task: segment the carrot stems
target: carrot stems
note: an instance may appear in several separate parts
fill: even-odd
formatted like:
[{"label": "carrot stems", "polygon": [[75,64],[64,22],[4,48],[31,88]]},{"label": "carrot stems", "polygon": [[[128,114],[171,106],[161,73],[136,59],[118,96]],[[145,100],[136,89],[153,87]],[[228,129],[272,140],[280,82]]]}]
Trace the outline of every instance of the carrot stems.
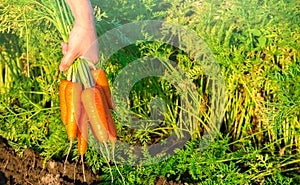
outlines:
[{"label": "carrot stems", "polygon": [[72,64],[68,70],[67,76],[67,80],[70,81],[72,80],[73,66]]},{"label": "carrot stems", "polygon": [[96,86],[95,85],[95,84],[92,78],[90,72],[91,74],[88,64],[89,63],[85,60],[81,59],[80,63],[79,61],[78,71],[79,77],[81,81],[82,82],[85,89],[92,87]]}]

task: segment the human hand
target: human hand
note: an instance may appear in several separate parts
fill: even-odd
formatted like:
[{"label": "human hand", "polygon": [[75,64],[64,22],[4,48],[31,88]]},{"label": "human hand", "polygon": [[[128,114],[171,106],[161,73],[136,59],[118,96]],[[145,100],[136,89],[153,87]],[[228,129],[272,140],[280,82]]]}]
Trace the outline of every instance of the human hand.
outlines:
[{"label": "human hand", "polygon": [[83,57],[88,60],[95,64],[98,62],[98,45],[96,33],[95,28],[93,24],[89,25],[83,25],[79,23],[75,23],[73,28],[70,33],[69,37],[69,41],[68,43],[62,42],[62,52],[64,56],[59,67],[59,70],[63,71],[67,70],[72,63],[73,63],[76,58]]}]

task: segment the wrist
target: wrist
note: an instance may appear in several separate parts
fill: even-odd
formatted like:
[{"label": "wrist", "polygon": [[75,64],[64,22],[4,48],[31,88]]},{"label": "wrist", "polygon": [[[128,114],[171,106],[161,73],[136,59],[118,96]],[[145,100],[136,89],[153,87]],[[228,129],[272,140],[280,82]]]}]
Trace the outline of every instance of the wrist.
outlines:
[{"label": "wrist", "polygon": [[84,27],[94,27],[94,19],[93,12],[92,10],[89,12],[83,12],[79,11],[75,16],[74,14],[75,23],[80,25]]},{"label": "wrist", "polygon": [[75,23],[80,25],[84,27],[89,27],[94,26],[94,20],[93,9],[90,0],[66,0],[72,12],[73,16],[75,20]]}]

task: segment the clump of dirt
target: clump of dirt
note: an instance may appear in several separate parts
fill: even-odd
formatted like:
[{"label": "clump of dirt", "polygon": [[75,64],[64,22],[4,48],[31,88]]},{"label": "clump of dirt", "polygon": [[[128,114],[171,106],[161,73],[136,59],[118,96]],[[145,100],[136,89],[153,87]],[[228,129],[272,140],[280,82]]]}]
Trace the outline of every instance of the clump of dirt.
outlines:
[{"label": "clump of dirt", "polygon": [[29,149],[25,150],[22,157],[17,156],[16,152],[8,145],[6,140],[0,137],[0,184],[3,185],[7,184],[22,185],[29,184],[40,185],[38,184],[47,185],[67,185],[76,184],[80,185],[87,184],[101,184],[101,181],[98,175],[93,174],[86,166],[85,174],[86,178],[86,182],[83,181],[83,175],[81,170],[82,168],[74,162],[67,165],[66,172],[67,173],[63,174],[64,169],[63,162],[50,159],[43,168],[44,159],[40,155]]},{"label": "clump of dirt", "polygon": [[179,182],[168,181],[167,179],[162,176],[159,176],[156,181],[155,185],[185,185],[183,183]]}]

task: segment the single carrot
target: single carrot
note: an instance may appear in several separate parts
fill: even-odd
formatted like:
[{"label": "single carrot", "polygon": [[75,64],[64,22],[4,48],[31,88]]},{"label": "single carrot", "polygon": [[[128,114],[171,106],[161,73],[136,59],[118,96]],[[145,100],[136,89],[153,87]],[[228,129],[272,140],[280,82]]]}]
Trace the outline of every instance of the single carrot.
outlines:
[{"label": "single carrot", "polygon": [[[106,116],[108,127],[108,129],[109,137],[113,137],[116,138],[117,136],[117,130],[112,117],[111,113],[109,109],[108,103],[107,101],[103,101],[103,104]],[[97,88],[100,93],[102,101],[103,100],[105,100],[105,96],[104,89],[100,87],[97,87]]]},{"label": "single carrot", "polygon": [[81,115],[81,111],[82,107],[81,102],[81,98],[82,88],[80,84],[75,82],[71,82],[73,83],[68,83],[65,90],[65,94],[67,109],[67,119],[66,123],[68,138],[70,140],[70,144],[64,165],[64,171],[65,173],[66,164],[68,157],[72,147],[73,140],[75,139],[77,132],[78,126],[77,126]]},{"label": "single carrot", "polygon": [[90,123],[92,131],[94,136],[98,142],[106,142],[108,139],[108,134],[107,129],[108,131],[108,125],[105,111],[104,106],[104,101],[101,96],[100,92],[94,87],[93,87],[85,89],[82,93],[81,100],[82,100],[83,106],[87,113]]},{"label": "single carrot", "polygon": [[[108,151],[106,142],[108,141],[109,137],[108,124],[110,124],[109,117],[110,114],[108,115],[106,110],[108,110],[106,100],[101,93],[98,88],[94,87],[90,88],[88,88],[83,91],[82,96],[82,102],[85,109],[87,113],[90,123],[93,134],[97,141],[104,144],[106,148],[107,153]],[[102,149],[101,144],[100,146],[100,150],[106,162],[110,169],[110,173],[112,178],[112,184],[113,182],[113,177],[109,162],[109,159],[106,158]]]},{"label": "single carrot", "polygon": [[65,93],[67,106],[67,129],[68,139],[72,141],[75,139],[77,132],[77,127],[81,114],[81,106],[82,108],[81,102],[81,98],[82,88],[80,84],[76,82],[72,82],[72,83],[67,84]]},{"label": "single carrot", "polygon": [[[108,103],[105,101],[103,101],[104,111],[105,111],[108,127],[107,126],[108,138],[109,142],[111,143],[113,152],[111,153],[114,153],[115,144],[117,139],[117,131],[116,126],[113,119],[110,111],[108,107]],[[104,91],[101,87],[97,87],[97,88],[100,93],[102,99],[105,100],[105,96]],[[108,155],[108,159],[109,161],[109,157]]]},{"label": "single carrot", "polygon": [[109,87],[108,81],[104,70],[101,68],[97,68],[99,69],[91,70],[92,79],[93,78],[97,87],[101,87],[103,89],[107,103],[108,103],[109,108],[115,110],[115,106],[113,101],[111,91]]},{"label": "single carrot", "polygon": [[78,128],[78,151],[81,157],[82,167],[84,181],[86,181],[85,174],[84,164],[84,160],[83,157],[86,152],[88,144],[88,117],[86,112],[83,107],[82,113],[79,121]]},{"label": "single carrot", "polygon": [[[115,153],[115,148],[117,137],[117,129],[108,106],[107,102],[104,101],[104,106],[105,112],[107,116],[108,126],[108,132],[109,142],[111,143],[112,149],[111,153],[114,164],[116,168],[122,179],[124,185],[125,183],[125,182],[124,178],[117,165],[116,166]],[[102,149],[100,146],[100,150],[102,154],[107,162],[108,166],[110,167],[108,160],[109,161],[110,161],[109,156],[108,148],[105,142],[104,144],[105,148],[108,154],[108,158],[107,160]],[[103,100],[105,97],[104,90],[100,87],[96,88],[98,89]],[[110,171],[112,179],[112,183],[113,181],[113,176],[111,171]]]},{"label": "single carrot", "polygon": [[80,119],[78,126],[78,151],[80,155],[84,155],[87,149],[88,141],[88,118],[87,114],[85,110],[83,110]]},{"label": "single carrot", "polygon": [[72,83],[70,81],[66,80],[62,80],[60,83],[59,87],[59,91],[60,105],[61,118],[64,125],[68,124],[67,123],[67,107],[65,95],[65,90],[68,83]]}]

